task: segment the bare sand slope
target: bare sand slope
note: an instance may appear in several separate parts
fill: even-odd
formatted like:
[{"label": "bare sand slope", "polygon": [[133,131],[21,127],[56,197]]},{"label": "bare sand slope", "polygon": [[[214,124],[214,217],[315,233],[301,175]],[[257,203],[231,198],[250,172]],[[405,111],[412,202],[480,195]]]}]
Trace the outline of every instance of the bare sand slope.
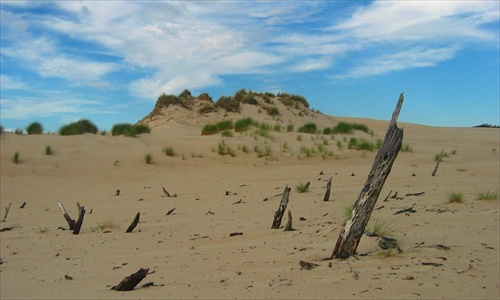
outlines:
[{"label": "bare sand slope", "polygon": [[[267,138],[251,132],[228,137],[200,135],[201,127],[169,121],[147,133],[134,138],[90,135],[64,137],[55,135],[25,136],[4,133],[1,139],[1,218],[7,205],[12,202],[10,213],[0,228],[13,227],[10,231],[1,231],[0,298],[53,299],[246,298],[316,299],[327,298],[417,299],[421,298],[472,299],[499,299],[499,200],[476,200],[477,192],[499,192],[499,130],[484,128],[439,128],[400,123],[405,129],[404,144],[409,144],[413,151],[399,154],[369,223],[370,228],[381,225],[386,235],[397,239],[402,252],[381,250],[377,237],[363,236],[356,256],[345,260],[323,261],[331,254],[343,222],[346,208],[356,200],[377,152],[366,152],[347,149],[348,135],[325,136],[271,131]],[[294,231],[271,230],[272,219],[286,184],[292,188],[288,209],[292,210]],[[142,283],[154,282],[155,286],[119,293],[109,289],[140,268],[150,268],[150,273]],[[77,201],[87,209],[81,233],[75,236],[67,229],[67,225],[56,204],[60,200],[75,219]],[[365,124],[374,130],[374,137],[358,131],[353,135],[374,142],[385,134],[387,122],[369,120],[336,118]],[[441,164],[436,176],[430,176],[435,164],[434,157],[442,148],[450,154]],[[333,153],[323,156],[317,152],[310,157],[299,150],[305,147],[317,149],[320,144]],[[218,145],[223,140],[234,152],[235,157],[217,154]],[[463,192],[464,203],[446,203],[449,192]],[[137,212],[141,212],[140,223],[132,233],[124,233]],[[331,201],[323,202],[326,182],[333,177]],[[254,151],[254,146],[271,149],[271,154],[259,158]],[[310,181],[310,190],[305,193],[296,193],[295,186]],[[300,269],[300,260],[320,265],[312,270]],[[163,147],[172,147],[177,154],[173,158],[162,153]],[[15,150],[20,152],[20,164],[10,163]],[[146,153],[153,155],[153,164],[148,165],[143,161]],[[383,200],[390,191],[398,193],[398,199]],[[415,208],[415,213],[395,214],[399,209]],[[43,151],[48,144],[55,152],[48,157]],[[162,187],[178,197],[165,197]],[[338,150],[337,141],[341,141],[344,149]],[[426,192],[420,196],[405,195]],[[230,236],[234,231],[243,235]]]}]

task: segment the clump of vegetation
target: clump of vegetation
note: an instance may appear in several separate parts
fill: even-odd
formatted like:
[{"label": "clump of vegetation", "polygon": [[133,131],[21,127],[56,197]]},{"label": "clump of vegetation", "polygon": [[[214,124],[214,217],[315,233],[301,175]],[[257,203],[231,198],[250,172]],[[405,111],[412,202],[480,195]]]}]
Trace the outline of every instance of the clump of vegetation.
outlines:
[{"label": "clump of vegetation", "polygon": [[301,182],[297,185],[296,185],[295,189],[297,193],[303,193],[308,192],[309,187],[309,183],[304,184]]},{"label": "clump of vegetation", "polygon": [[19,163],[20,159],[20,155],[19,151],[16,151],[12,157],[11,159],[12,163],[17,164]]},{"label": "clump of vegetation", "polygon": [[149,153],[144,156],[144,160],[146,164],[152,164],[153,160],[153,158],[152,154]]},{"label": "clump of vegetation", "polygon": [[230,130],[224,130],[221,134],[222,137],[233,137],[233,132]]},{"label": "clump of vegetation", "polygon": [[406,144],[402,147],[401,148],[401,152],[405,153],[406,152],[413,152],[413,151],[412,147],[408,144]]},{"label": "clump of vegetation", "polygon": [[81,120],[67,124],[63,125],[59,130],[59,134],[62,135],[76,135],[80,134],[89,133],[95,134],[98,130],[95,124],[91,121],[87,119],[81,119]]},{"label": "clump of vegetation", "polygon": [[163,149],[163,153],[165,153],[165,155],[172,157],[176,155],[176,154],[175,150],[171,147],[164,147]]},{"label": "clump of vegetation", "polygon": [[217,150],[217,153],[220,155],[229,155],[233,157],[235,156],[235,154],[234,152],[224,140],[221,142],[219,142]]},{"label": "clump of vegetation", "polygon": [[17,135],[23,135],[24,133],[24,129],[23,129],[18,128],[14,130],[14,133]]},{"label": "clump of vegetation", "polygon": [[375,236],[380,236],[378,237],[390,235],[389,234],[393,232],[392,231],[391,226],[393,222],[391,221],[386,221],[382,222],[378,220],[375,220],[373,226],[374,227],[368,227],[368,231],[369,231]]},{"label": "clump of vegetation", "polygon": [[215,125],[217,125],[217,129],[218,131],[229,130],[233,129],[234,126],[232,121],[230,120],[224,120],[219,122]]},{"label": "clump of vegetation", "polygon": [[351,137],[348,144],[348,149],[365,150],[369,151],[373,151],[375,145],[365,140],[361,139],[359,139],[359,140],[353,137]]},{"label": "clump of vegetation", "polygon": [[4,128],[3,125],[0,125],[0,134],[1,136],[4,132]]},{"label": "clump of vegetation", "polygon": [[240,102],[238,102],[235,98],[226,96],[221,96],[217,102],[215,103],[215,107],[218,108],[222,108],[226,110],[228,112],[239,112],[240,110]]},{"label": "clump of vegetation", "polygon": [[343,149],[342,141],[338,140],[336,143],[337,149],[340,151],[344,150]]},{"label": "clump of vegetation", "polygon": [[212,135],[217,133],[218,132],[218,128],[217,124],[206,124],[202,129],[202,136],[205,135]]},{"label": "clump of vegetation", "polygon": [[462,203],[464,201],[463,197],[463,193],[461,192],[449,192],[447,198],[448,203]]},{"label": "clump of vegetation", "polygon": [[144,124],[137,124],[133,125],[129,123],[119,123],[112,126],[112,136],[116,136],[123,135],[129,137],[133,137],[137,135],[138,134],[146,133],[150,133],[150,129],[148,125]]},{"label": "clump of vegetation", "polygon": [[96,230],[101,230],[117,228],[118,227],[112,220],[108,220],[102,223],[100,223],[93,229]]},{"label": "clump of vegetation", "polygon": [[35,122],[30,123],[25,129],[28,135],[37,135],[42,134],[44,129],[42,124],[39,122],[35,121]]},{"label": "clump of vegetation", "polygon": [[355,130],[364,131],[362,132],[368,133],[370,132],[369,128],[366,125],[362,124],[355,123],[339,122],[337,125],[332,128],[332,134],[350,134]]},{"label": "clump of vegetation", "polygon": [[52,155],[52,153],[53,153],[50,145],[47,145],[45,148],[45,154],[48,155]]},{"label": "clump of vegetation", "polygon": [[304,133],[308,133],[313,134],[317,132],[317,127],[315,123],[313,122],[309,122],[298,128],[298,132]]},{"label": "clump of vegetation", "polygon": [[268,106],[270,107],[266,107],[268,108],[266,109],[269,116],[276,116],[280,115],[279,109],[275,106]]},{"label": "clump of vegetation", "polygon": [[305,108],[309,108],[309,104],[305,97],[298,95],[291,94],[285,93],[278,93],[277,97],[280,102],[287,106],[294,107],[297,109],[299,108],[298,104],[302,104]]},{"label": "clump of vegetation", "polygon": [[261,149],[259,146],[255,145],[254,147],[254,151],[257,155],[257,157],[261,157],[268,156],[271,154],[272,150],[270,146],[268,145],[265,146],[264,149]]},{"label": "clump of vegetation", "polygon": [[246,131],[249,127],[253,125],[254,122],[252,118],[248,117],[236,121],[234,125],[234,128],[235,132],[242,132]]},{"label": "clump of vegetation", "polygon": [[437,161],[443,158],[448,157],[449,157],[449,153],[447,152],[444,152],[440,153],[436,153],[434,157],[434,161]]},{"label": "clump of vegetation", "polygon": [[482,191],[477,193],[476,198],[478,200],[494,200],[498,199],[498,194],[497,192],[487,191]]},{"label": "clump of vegetation", "polygon": [[352,215],[352,213],[354,209],[354,204],[350,204],[345,207],[344,208],[344,220],[346,221],[350,219]]}]

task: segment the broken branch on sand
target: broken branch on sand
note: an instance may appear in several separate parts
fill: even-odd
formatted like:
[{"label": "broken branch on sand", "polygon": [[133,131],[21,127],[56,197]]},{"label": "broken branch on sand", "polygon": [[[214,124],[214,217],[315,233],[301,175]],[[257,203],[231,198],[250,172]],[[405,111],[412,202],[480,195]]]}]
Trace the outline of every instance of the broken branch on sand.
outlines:
[{"label": "broken branch on sand", "polygon": [[134,289],[137,284],[145,278],[148,274],[149,269],[140,268],[136,273],[131,274],[131,275],[126,277],[117,285],[112,287],[111,290],[122,291],[129,291]]},{"label": "broken branch on sand", "polygon": [[140,212],[138,212],[135,217],[131,224],[126,231],[126,233],[129,233],[133,231],[138,224],[140,217]]},{"label": "broken branch on sand", "polygon": [[10,202],[8,206],[8,207],[5,208],[5,214],[2,220],[2,222],[5,222],[8,214],[10,210],[11,204]]}]

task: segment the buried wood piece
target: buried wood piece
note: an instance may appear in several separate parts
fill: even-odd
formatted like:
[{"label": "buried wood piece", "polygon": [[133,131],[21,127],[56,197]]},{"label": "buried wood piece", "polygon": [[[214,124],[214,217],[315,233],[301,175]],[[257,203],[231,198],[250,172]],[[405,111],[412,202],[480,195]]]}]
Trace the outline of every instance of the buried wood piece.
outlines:
[{"label": "buried wood piece", "polygon": [[11,204],[10,202],[8,206],[8,207],[5,208],[5,214],[2,220],[2,222],[5,222],[8,214],[10,210]]},{"label": "buried wood piece", "polygon": [[323,201],[329,201],[331,188],[332,177],[331,176],[327,183],[326,190]]},{"label": "buried wood piece", "polygon": [[412,207],[408,208],[406,208],[398,211],[393,214],[395,215],[403,213],[414,213],[417,211]]},{"label": "buried wood piece", "polygon": [[67,222],[69,226],[69,230],[74,230],[76,224],[75,220],[71,218],[64,207],[62,203],[58,201],[57,203],[59,208],[63,214],[65,219]]},{"label": "buried wood piece", "polygon": [[424,191],[425,192],[411,193],[407,193],[406,196],[419,196],[424,194],[426,192]]},{"label": "buried wood piece", "polygon": [[171,197],[171,196],[167,190],[163,187],[162,188],[164,193],[167,197]]},{"label": "buried wood piece", "polygon": [[126,231],[126,233],[129,233],[133,231],[138,224],[140,217],[140,212],[138,212],[135,217],[134,219]]},{"label": "buried wood piece", "polygon": [[371,170],[365,183],[356,201],[350,218],[341,230],[334,249],[330,258],[331,259],[335,258],[346,259],[355,254],[359,243],[380,193],[387,178],[391,171],[392,166],[401,148],[403,136],[403,129],[398,128],[397,121],[404,99],[404,93],[401,93],[384,139],[383,143],[376,156]]},{"label": "buried wood piece", "polygon": [[277,211],[275,212],[274,217],[273,223],[271,229],[279,229],[279,228],[281,224],[282,218],[287,206],[289,199],[289,195],[291,188],[287,186],[286,186],[284,190],[282,199],[280,203],[280,205]]},{"label": "buried wood piece", "polygon": [[138,284],[148,275],[149,269],[140,268],[136,273],[131,274],[131,275],[126,277],[117,285],[112,287],[111,290],[122,291],[129,291],[134,290],[135,286]]},{"label": "buried wood piece", "polygon": [[77,202],[78,209],[79,213],[78,219],[74,227],[73,232],[75,235],[80,233],[81,227],[83,223],[84,216],[86,211],[84,207],[82,206]]},{"label": "buried wood piece", "polygon": [[26,203],[27,202],[23,202],[23,204],[19,207],[22,209],[25,207]]},{"label": "buried wood piece", "polygon": [[290,210],[288,210],[288,220],[286,225],[284,231],[293,231],[294,229],[292,227],[292,214]]},{"label": "buried wood piece", "polygon": [[168,215],[172,214],[175,210],[177,208],[172,208],[174,209],[170,209],[167,213],[166,215],[168,216]]},{"label": "buried wood piece", "polygon": [[431,175],[431,176],[435,176],[436,172],[437,172],[438,168],[443,156],[444,156],[444,149],[442,149],[441,153],[438,158],[436,164],[436,165]]},{"label": "buried wood piece", "polygon": [[303,269],[310,270],[320,265],[318,264],[312,263],[301,260],[299,263],[299,264]]}]

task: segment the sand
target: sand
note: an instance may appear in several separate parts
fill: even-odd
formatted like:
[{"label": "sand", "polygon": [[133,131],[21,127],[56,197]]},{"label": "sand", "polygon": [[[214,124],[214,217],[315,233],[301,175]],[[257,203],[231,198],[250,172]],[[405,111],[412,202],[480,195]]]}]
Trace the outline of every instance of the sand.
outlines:
[{"label": "sand", "polygon": [[[368,226],[383,225],[384,235],[397,239],[402,252],[381,250],[377,237],[362,236],[357,255],[345,260],[323,260],[330,257],[345,219],[345,209],[357,199],[377,152],[359,151],[337,147],[335,142],[344,140],[344,135],[329,136],[302,134],[302,141],[297,140],[298,132],[270,132],[270,139],[249,133],[223,138],[219,135],[200,136],[203,119],[192,118],[183,122],[176,118],[166,118],[152,123],[152,132],[134,137],[103,135],[62,136],[51,134],[33,136],[4,133],[1,138],[1,218],[10,202],[11,210],[0,228],[13,227],[1,232],[0,299],[215,299],[236,298],[259,299],[337,299],[358,298],[381,299],[499,299],[499,200],[476,200],[478,192],[499,192],[499,128],[441,128],[401,123],[405,133],[404,143],[411,146],[412,152],[400,153],[386,182]],[[364,119],[352,119],[319,115],[312,118],[322,127],[342,120],[366,124],[373,132],[373,136],[359,131],[353,135],[373,142],[384,137],[388,122]],[[269,229],[286,185],[292,188],[288,208],[292,212],[294,231]],[[80,235],[73,235],[57,206],[59,200],[76,219],[78,201],[87,210]],[[149,268],[150,273],[133,291],[123,292],[114,291],[110,288],[141,268]],[[307,156],[299,151],[301,146],[314,147],[322,143],[334,156]],[[450,154],[440,165],[436,176],[430,176],[435,164],[434,155],[443,149]],[[222,139],[234,150],[235,156],[217,154],[216,150]],[[272,147],[271,155],[259,158],[253,150],[255,145]],[[446,203],[450,192],[463,192],[464,203]],[[137,212],[141,213],[140,222],[132,233],[124,233]],[[323,202],[326,182],[332,177],[332,193],[329,202]],[[310,181],[309,192],[299,194],[294,187]],[[320,265],[311,270],[301,269],[300,260]],[[177,156],[170,157],[162,153],[163,147],[173,147]],[[16,150],[20,152],[20,162],[14,165],[10,159]],[[143,157],[148,153],[153,155],[153,164],[146,164]],[[301,118],[290,119],[282,118],[282,122],[300,124]],[[412,207],[416,212],[395,214],[399,210]],[[256,110],[245,112],[256,118],[263,115]],[[383,199],[391,192],[398,192],[398,198]],[[51,145],[53,155],[45,155],[44,148]],[[238,118],[235,113],[213,119]],[[178,197],[166,197],[163,187],[171,194]],[[153,282],[154,286],[140,287],[146,282]],[[426,192],[418,197],[405,194]],[[249,150],[247,154],[241,150],[244,144]]]}]

